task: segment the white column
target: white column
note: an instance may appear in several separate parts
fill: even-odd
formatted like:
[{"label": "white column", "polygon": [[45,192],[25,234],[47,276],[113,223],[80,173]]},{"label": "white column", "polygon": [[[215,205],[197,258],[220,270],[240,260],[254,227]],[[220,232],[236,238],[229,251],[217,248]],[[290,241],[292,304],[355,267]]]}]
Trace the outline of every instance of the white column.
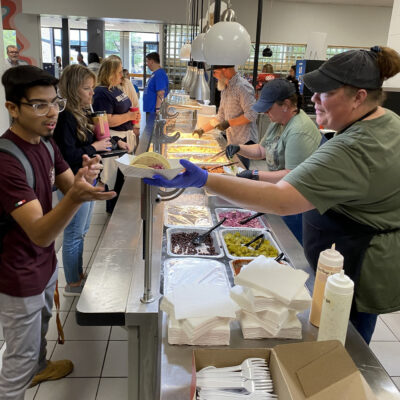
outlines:
[{"label": "white column", "polygon": [[[392,48],[396,50],[396,51],[400,53],[400,0],[394,0],[391,19],[388,36],[387,46]],[[400,73],[385,82],[384,86],[394,88],[400,88]]]},{"label": "white column", "polygon": [[[0,82],[0,136],[8,129],[9,125],[9,121],[10,121],[8,112],[4,106],[5,102],[5,94],[4,87]],[[2,76],[6,68],[4,53],[2,53],[0,57],[0,76]],[[3,34],[3,29],[2,20],[0,17],[0,49],[4,49]]]}]

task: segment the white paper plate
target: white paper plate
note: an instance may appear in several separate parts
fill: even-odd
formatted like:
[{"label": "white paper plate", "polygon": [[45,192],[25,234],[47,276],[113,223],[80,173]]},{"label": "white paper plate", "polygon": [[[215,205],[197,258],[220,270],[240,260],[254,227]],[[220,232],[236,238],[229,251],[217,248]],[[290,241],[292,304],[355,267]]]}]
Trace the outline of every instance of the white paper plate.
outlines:
[{"label": "white paper plate", "polygon": [[168,160],[171,166],[171,169],[154,169],[150,168],[148,169],[144,168],[140,168],[130,165],[135,158],[135,155],[125,154],[125,155],[116,160],[119,167],[124,176],[142,178],[152,178],[156,174],[160,175],[168,179],[172,179],[181,172],[185,169],[183,168],[178,159],[174,160]]}]

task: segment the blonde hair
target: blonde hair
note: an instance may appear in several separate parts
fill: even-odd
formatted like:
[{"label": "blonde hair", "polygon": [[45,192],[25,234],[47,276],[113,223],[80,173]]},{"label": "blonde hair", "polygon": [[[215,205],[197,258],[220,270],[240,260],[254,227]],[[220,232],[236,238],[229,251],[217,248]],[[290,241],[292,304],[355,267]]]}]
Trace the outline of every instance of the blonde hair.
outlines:
[{"label": "blonde hair", "polygon": [[77,122],[77,133],[78,139],[82,142],[88,141],[87,140],[86,130],[93,130],[93,126],[90,122],[87,116],[83,110],[78,92],[78,90],[85,82],[88,78],[92,78],[95,85],[96,81],[96,75],[86,67],[78,64],[68,66],[64,69],[59,82],[59,90],[62,97],[67,99],[66,108],[75,118]]},{"label": "blonde hair", "polygon": [[98,74],[98,85],[105,86],[109,89],[114,86],[111,82],[112,77],[115,75],[119,68],[122,64],[120,57],[112,55],[106,58],[101,64]]}]

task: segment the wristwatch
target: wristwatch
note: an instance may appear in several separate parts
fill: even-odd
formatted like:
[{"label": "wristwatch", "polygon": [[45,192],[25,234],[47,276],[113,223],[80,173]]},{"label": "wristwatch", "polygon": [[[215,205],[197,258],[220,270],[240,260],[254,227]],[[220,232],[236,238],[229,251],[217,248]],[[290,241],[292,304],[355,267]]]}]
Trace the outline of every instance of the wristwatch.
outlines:
[{"label": "wristwatch", "polygon": [[259,171],[256,169],[252,171],[253,178],[251,179],[255,180],[259,180]]}]

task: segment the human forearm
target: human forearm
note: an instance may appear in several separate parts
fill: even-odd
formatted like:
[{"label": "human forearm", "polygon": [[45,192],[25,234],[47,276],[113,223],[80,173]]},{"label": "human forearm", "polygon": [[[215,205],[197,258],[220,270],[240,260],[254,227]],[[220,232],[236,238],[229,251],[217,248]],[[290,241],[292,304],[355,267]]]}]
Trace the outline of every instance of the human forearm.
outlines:
[{"label": "human forearm", "polygon": [[157,91],[156,106],[156,110],[161,108],[161,104],[164,98],[165,92],[164,90],[159,90],[161,91]]},{"label": "human forearm", "polygon": [[248,118],[246,118],[244,114],[243,114],[235,118],[233,118],[228,120],[229,123],[231,127],[245,125],[251,122]]},{"label": "human forearm", "polygon": [[266,182],[254,181],[246,179],[226,176],[217,174],[208,174],[206,187],[223,198],[234,202],[242,207],[256,210],[262,212],[271,213],[279,215],[289,215],[304,212],[312,209],[315,207],[306,199],[292,186],[288,183],[284,181],[274,184]]},{"label": "human forearm", "polygon": [[259,171],[259,180],[261,181],[273,183],[277,183],[278,182],[291,171],[287,169],[283,169],[285,170],[271,171]]},{"label": "human forearm", "polygon": [[36,220],[33,224],[31,233],[29,236],[32,241],[37,245],[43,247],[49,246],[63,231],[78,210],[82,203],[74,202],[67,193],[59,203],[49,212]]},{"label": "human forearm", "polygon": [[136,112],[126,112],[128,113],[118,114],[107,114],[108,122],[110,127],[115,127],[121,125],[126,122],[134,120],[136,120]]},{"label": "human forearm", "polygon": [[240,145],[240,149],[238,153],[243,156],[247,158],[256,160],[265,158],[265,151],[263,147],[258,144],[252,144],[250,145]]}]

